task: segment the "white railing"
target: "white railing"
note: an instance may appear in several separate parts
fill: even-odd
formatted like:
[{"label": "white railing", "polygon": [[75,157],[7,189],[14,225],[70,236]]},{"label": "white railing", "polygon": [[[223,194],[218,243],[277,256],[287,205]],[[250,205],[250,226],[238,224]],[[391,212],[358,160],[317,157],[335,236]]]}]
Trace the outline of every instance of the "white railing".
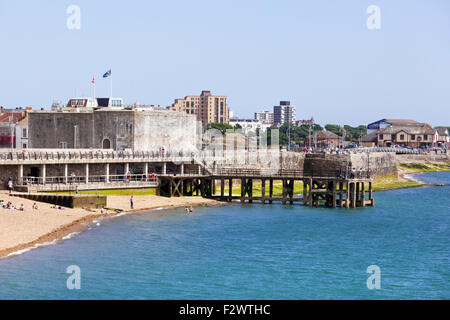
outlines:
[{"label": "white railing", "polygon": [[21,182],[19,178],[18,185],[42,185],[65,184],[72,185],[102,183],[106,184],[111,183],[111,184],[118,183],[143,184],[152,184],[157,185],[157,178],[155,174],[153,177],[151,175],[137,174],[124,174],[120,175],[96,175],[85,177],[87,176],[64,176],[42,177],[23,177]]},{"label": "white railing", "polygon": [[96,160],[131,159],[162,159],[185,158],[193,158],[197,157],[197,154],[193,152],[181,152],[183,151],[176,152],[166,151],[162,152],[154,151],[129,152],[115,151],[76,151],[64,150],[40,152],[24,150],[20,152],[16,151],[0,151],[0,160],[80,160]]}]

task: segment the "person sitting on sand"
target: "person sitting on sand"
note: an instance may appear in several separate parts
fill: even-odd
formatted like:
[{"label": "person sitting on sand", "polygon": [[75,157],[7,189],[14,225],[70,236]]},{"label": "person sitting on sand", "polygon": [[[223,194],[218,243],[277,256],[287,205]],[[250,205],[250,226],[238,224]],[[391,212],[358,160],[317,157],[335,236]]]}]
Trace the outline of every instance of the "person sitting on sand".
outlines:
[{"label": "person sitting on sand", "polygon": [[36,202],[32,205],[32,209],[35,210],[39,210],[39,207],[36,203]]},{"label": "person sitting on sand", "polygon": [[21,204],[19,208],[20,211],[24,211],[24,204]]}]

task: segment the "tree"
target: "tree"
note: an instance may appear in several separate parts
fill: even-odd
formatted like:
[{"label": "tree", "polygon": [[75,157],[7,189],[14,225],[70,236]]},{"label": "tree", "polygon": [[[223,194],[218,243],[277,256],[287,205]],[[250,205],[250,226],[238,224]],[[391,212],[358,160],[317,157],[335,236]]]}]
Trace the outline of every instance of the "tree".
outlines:
[{"label": "tree", "polygon": [[225,123],[208,123],[206,127],[207,131],[209,129],[216,129],[224,133],[227,131],[225,130],[232,130],[234,129],[233,126],[230,125]]},{"label": "tree", "polygon": [[328,131],[332,132],[339,136],[343,135],[342,134],[342,130],[340,126],[335,124],[327,124],[326,126],[325,124],[325,129]]},{"label": "tree", "polygon": [[366,126],[362,125],[361,125],[357,127],[353,127],[348,125],[344,125],[344,128],[346,132],[346,140],[348,141],[357,140],[362,136],[366,134],[367,134],[367,130]]}]

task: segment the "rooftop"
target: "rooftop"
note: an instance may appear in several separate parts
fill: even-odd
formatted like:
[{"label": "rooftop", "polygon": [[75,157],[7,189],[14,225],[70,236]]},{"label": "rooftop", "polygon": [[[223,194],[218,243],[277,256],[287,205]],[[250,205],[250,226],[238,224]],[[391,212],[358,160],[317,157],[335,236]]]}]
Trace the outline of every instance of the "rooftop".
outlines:
[{"label": "rooftop", "polygon": [[398,126],[400,125],[395,125],[379,130],[378,133],[387,134],[395,134],[401,131],[403,131],[409,134],[434,134],[434,131],[432,127],[427,124],[421,123],[415,123],[417,124],[413,126],[411,125],[406,125]]}]

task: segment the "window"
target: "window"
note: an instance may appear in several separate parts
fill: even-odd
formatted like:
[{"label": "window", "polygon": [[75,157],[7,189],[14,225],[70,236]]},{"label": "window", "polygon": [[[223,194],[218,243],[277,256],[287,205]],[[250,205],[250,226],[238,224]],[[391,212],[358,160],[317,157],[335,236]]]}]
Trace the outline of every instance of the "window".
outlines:
[{"label": "window", "polygon": [[383,140],[383,134],[380,134],[379,137],[380,140]]},{"label": "window", "polygon": [[413,135],[415,134],[411,135],[411,140],[415,140],[415,135]]},{"label": "window", "polygon": [[121,107],[122,105],[122,101],[117,99],[111,101],[111,106],[114,107]]},{"label": "window", "polygon": [[404,140],[404,135],[402,133],[400,136],[400,140]]},{"label": "window", "polygon": [[424,140],[428,140],[428,135],[424,135]]},{"label": "window", "polygon": [[23,138],[27,138],[27,128],[23,128],[22,135]]},{"label": "window", "polygon": [[27,144],[25,142],[23,145],[24,150],[26,147],[27,149]]},{"label": "window", "polygon": [[59,142],[59,144],[60,148],[65,149],[67,149],[67,142]]}]

